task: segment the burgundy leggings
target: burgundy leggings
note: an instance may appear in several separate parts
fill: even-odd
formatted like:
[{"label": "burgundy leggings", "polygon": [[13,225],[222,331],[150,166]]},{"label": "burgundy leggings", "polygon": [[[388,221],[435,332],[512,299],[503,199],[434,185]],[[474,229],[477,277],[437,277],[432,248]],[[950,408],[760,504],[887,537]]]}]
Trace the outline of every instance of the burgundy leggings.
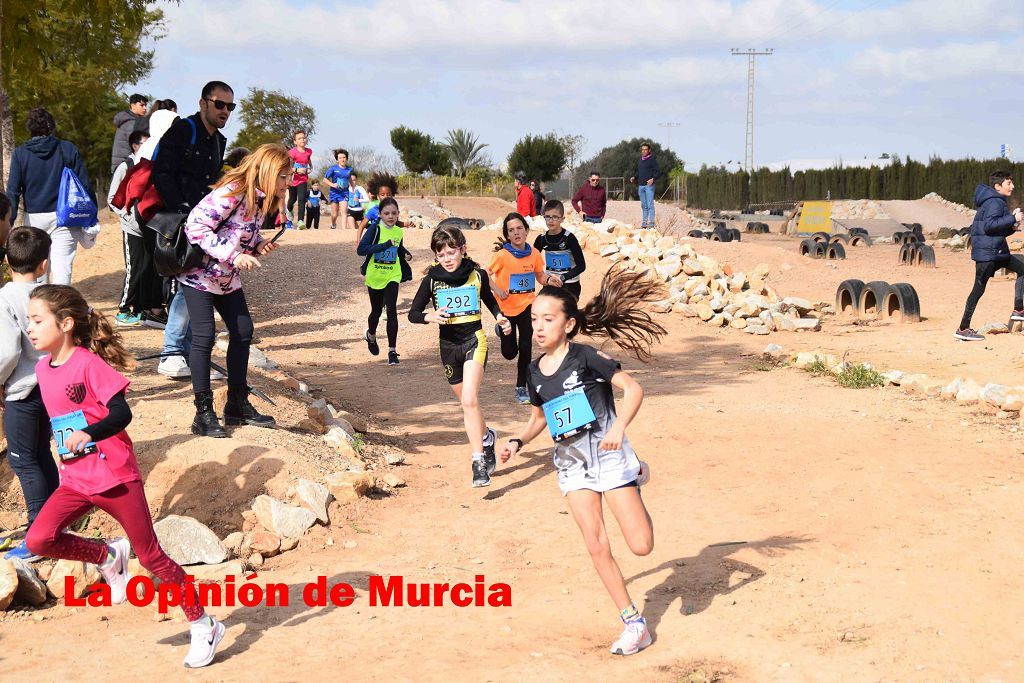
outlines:
[{"label": "burgundy leggings", "polygon": [[[161,548],[155,534],[142,482],[135,481],[122,484],[99,494],[85,495],[62,485],[52,494],[38,514],[25,539],[28,549],[36,555],[100,564],[108,558],[106,544],[95,542],[64,532],[64,528],[78,520],[94,506],[108,513],[122,525],[141,565],[164,582],[185,586],[185,572]],[[182,609],[188,621],[195,621],[205,614],[191,585],[192,600],[183,600]]]}]

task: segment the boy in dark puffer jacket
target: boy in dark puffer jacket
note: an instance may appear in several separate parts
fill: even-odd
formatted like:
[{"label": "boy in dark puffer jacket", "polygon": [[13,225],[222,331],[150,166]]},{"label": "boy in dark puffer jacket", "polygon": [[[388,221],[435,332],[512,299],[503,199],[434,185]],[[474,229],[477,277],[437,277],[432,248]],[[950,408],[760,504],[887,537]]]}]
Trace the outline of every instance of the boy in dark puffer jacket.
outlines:
[{"label": "boy in dark puffer jacket", "polygon": [[977,210],[971,229],[971,256],[976,266],[976,275],[974,285],[968,297],[960,327],[955,334],[956,338],[965,341],[982,340],[983,336],[969,327],[977,304],[985,291],[988,282],[998,269],[1005,268],[1016,274],[1014,309],[1010,317],[1011,321],[1024,321],[1024,261],[1019,257],[1010,255],[1006,238],[1017,230],[1024,215],[1019,207],[1010,212],[1006,200],[1014,191],[1014,184],[1009,172],[997,171],[990,174],[989,184],[979,184],[975,190],[974,199]]}]

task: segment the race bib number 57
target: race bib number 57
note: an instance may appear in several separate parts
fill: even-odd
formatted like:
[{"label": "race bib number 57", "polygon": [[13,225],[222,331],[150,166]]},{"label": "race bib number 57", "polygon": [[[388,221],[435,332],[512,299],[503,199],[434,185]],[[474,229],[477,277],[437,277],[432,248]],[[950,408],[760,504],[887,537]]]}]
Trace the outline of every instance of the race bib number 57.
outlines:
[{"label": "race bib number 57", "polygon": [[596,417],[588,399],[583,390],[575,390],[567,393],[544,403],[542,407],[552,439],[556,442],[575,435],[592,427],[596,421]]}]

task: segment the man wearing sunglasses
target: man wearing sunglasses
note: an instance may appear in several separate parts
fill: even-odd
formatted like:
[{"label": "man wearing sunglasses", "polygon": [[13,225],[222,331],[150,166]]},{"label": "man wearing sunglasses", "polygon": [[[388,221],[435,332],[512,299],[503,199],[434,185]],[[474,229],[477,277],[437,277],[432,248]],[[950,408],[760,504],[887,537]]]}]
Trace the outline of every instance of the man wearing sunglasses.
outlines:
[{"label": "man wearing sunglasses", "polygon": [[591,171],[588,180],[571,199],[571,203],[574,210],[581,214],[584,221],[595,223],[599,223],[603,221],[606,211],[607,198],[605,189],[600,183],[600,174],[596,171]]},{"label": "man wearing sunglasses", "polygon": [[[226,140],[220,129],[225,127],[235,106],[232,87],[222,81],[211,81],[203,87],[199,104],[199,111],[187,118],[177,119],[160,139],[153,161],[152,181],[167,211],[189,213],[210,191],[210,186],[220,178]],[[182,295],[179,289],[171,299],[164,335],[163,354],[178,352],[182,355],[163,356],[158,369],[161,375],[183,380],[192,376],[186,361],[191,343],[191,332],[187,309]]]}]

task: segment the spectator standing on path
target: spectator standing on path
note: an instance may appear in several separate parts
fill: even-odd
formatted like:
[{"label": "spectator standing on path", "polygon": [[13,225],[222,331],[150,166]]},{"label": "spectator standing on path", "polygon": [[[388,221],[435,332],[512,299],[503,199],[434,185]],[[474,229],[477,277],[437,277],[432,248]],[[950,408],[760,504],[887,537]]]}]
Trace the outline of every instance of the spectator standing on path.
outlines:
[{"label": "spectator standing on path", "polygon": [[148,130],[147,109],[148,99],[142,95],[137,93],[131,95],[129,99],[129,110],[116,113],[113,119],[113,124],[116,128],[113,143],[111,165],[111,172],[115,171],[120,164],[132,153],[128,139],[132,132],[141,129]]},{"label": "spectator standing on path", "polygon": [[[305,215],[309,189],[309,175],[311,167],[312,150],[306,146],[308,136],[304,130],[296,130],[293,135],[294,146],[287,152],[293,163],[293,174],[288,191],[288,200],[287,209],[291,219],[296,223],[295,227],[300,230],[305,229]],[[294,207],[298,203],[297,211]]]},{"label": "spectator standing on path", "polygon": [[94,244],[95,236],[87,233],[81,228],[58,227],[56,211],[58,194],[63,170],[66,166],[73,171],[95,202],[95,194],[79,151],[73,143],[55,137],[55,120],[45,108],[33,108],[28,115],[27,126],[31,139],[14,150],[11,160],[7,188],[7,193],[12,205],[12,225],[16,218],[20,200],[24,197],[25,207],[24,224],[42,229],[49,234],[52,242],[49,260],[49,280],[51,284],[71,284],[72,268],[79,242],[88,248]]},{"label": "spectator standing on path", "polygon": [[602,222],[606,213],[607,197],[606,190],[600,183],[600,174],[596,171],[592,171],[587,182],[579,189],[571,199],[571,203],[574,210],[581,215],[584,221],[594,223]]},{"label": "spectator standing on path", "polygon": [[661,170],[651,151],[650,145],[645,143],[641,147],[641,156],[637,164],[635,175],[629,179],[631,183],[635,182],[638,186],[638,193],[642,211],[641,228],[655,227],[655,208],[654,204],[655,182],[661,175]]},{"label": "spectator standing on path", "polygon": [[534,198],[534,215],[539,215],[542,213],[545,197],[539,185],[538,181],[534,180],[530,180],[530,188]]},{"label": "spectator standing on path", "polygon": [[1006,237],[1017,231],[1024,220],[1024,213],[1019,207],[1010,212],[1006,199],[1013,194],[1014,181],[1007,171],[995,171],[990,175],[988,184],[979,184],[975,189],[974,200],[977,210],[971,229],[971,258],[975,262],[976,274],[973,287],[968,297],[960,326],[954,336],[963,341],[981,340],[985,338],[970,327],[974,311],[990,280],[998,269],[1005,268],[1016,274],[1014,307],[1009,320],[1024,322],[1024,258],[1010,254]]},{"label": "spectator standing on path", "polygon": [[[147,255],[143,233],[132,208],[118,209],[110,203],[130,167],[139,162],[139,151],[148,136],[143,131],[134,131],[129,138],[133,154],[115,170],[107,196],[108,205],[119,217],[122,231],[125,266],[125,275],[119,307],[115,320],[118,327],[135,327],[143,325],[143,313],[167,323],[163,315],[163,293],[162,280],[154,269],[151,252]],[[155,241],[155,232],[147,230],[152,236]]]},{"label": "spectator standing on path", "polygon": [[[235,106],[232,87],[222,81],[211,81],[203,87],[199,104],[199,111],[186,119],[177,119],[162,137],[151,175],[155,187],[166,209],[187,214],[208,194],[210,188],[220,177],[225,150],[226,138],[220,131],[226,124]],[[175,353],[161,359],[158,371],[163,375],[174,378],[189,378],[191,374],[186,360],[191,348],[191,333],[188,310],[180,286],[171,299],[165,331],[163,353]]]},{"label": "spectator standing on path", "polygon": [[516,206],[516,212],[525,217],[531,217],[536,215],[535,204],[535,199],[532,191],[527,184],[525,173],[520,171],[515,174]]}]

